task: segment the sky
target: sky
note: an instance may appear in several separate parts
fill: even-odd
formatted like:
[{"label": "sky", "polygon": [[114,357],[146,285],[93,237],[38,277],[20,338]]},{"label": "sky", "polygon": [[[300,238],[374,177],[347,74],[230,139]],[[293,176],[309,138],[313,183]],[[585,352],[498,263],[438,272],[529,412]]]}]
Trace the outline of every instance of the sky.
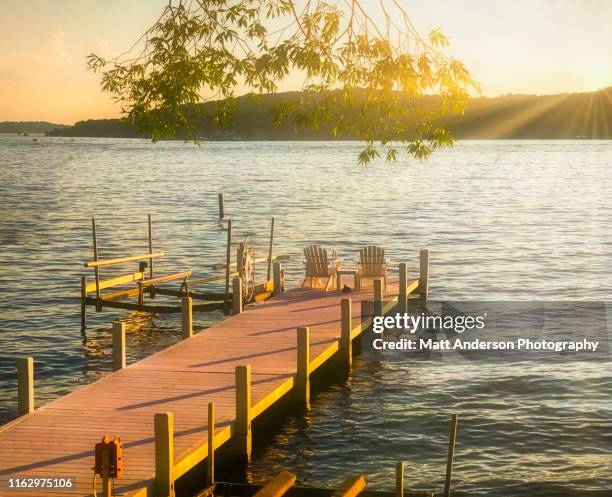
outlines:
[{"label": "sky", "polygon": [[[612,85],[612,16],[612,0],[399,0],[420,33],[427,34],[431,29],[440,28],[451,40],[449,53],[463,62],[482,86],[482,95],[489,96],[511,93],[546,94],[593,91]],[[86,56],[92,52],[107,57],[124,51],[156,20],[167,0],[0,0],[0,121],[44,120],[68,125],[82,119],[119,117],[121,111],[108,94],[101,92],[99,75],[86,70]],[[362,0],[370,12],[376,12],[379,0]],[[292,89],[296,82],[287,81],[282,90]]]}]

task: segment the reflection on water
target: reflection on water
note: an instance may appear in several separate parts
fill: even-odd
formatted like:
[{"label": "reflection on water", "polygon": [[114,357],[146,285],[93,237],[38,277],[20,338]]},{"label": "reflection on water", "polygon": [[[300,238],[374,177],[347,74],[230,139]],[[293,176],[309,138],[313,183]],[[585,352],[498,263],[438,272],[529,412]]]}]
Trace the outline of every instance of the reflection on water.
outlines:
[{"label": "reflection on water", "polygon": [[[177,315],[150,316],[105,310],[97,315],[89,308],[87,341],[81,336],[78,297],[82,263],[92,257],[90,217],[96,215],[101,258],[147,251],[146,213],[153,215],[155,248],[168,252],[155,266],[159,274],[190,267],[199,276],[211,275],[210,264],[224,260],[226,234],[217,220],[217,192],[225,192],[227,215],[233,219],[236,242],[253,235],[258,255],[265,254],[270,216],[276,215],[276,251],[293,257],[284,263],[290,285],[300,282],[302,247],[317,242],[336,249],[349,262],[365,243],[383,244],[394,263],[406,261],[412,274],[417,272],[419,248],[432,249],[431,295],[438,299],[525,300],[609,300],[612,283],[612,185],[610,168],[611,142],[466,142],[423,163],[379,164],[364,170],[355,164],[359,143],[206,143],[200,148],[179,143],[152,144],[143,140],[42,138],[38,143],[14,136],[0,137],[0,203],[0,420],[12,416],[16,407],[14,357],[22,353],[35,356],[36,394],[39,405],[111,370],[110,322],[118,317],[128,322],[128,361],[134,361],[179,339],[180,323]],[[348,468],[367,472],[375,486],[389,487],[391,469],[396,459],[408,460],[407,482],[416,488],[440,488],[450,412],[460,412],[456,477],[458,488],[484,493],[503,488],[502,494],[562,495],[611,488],[611,368],[574,362],[571,369],[528,361],[507,365],[482,363],[476,371],[462,363],[409,360],[385,363],[357,360],[351,378],[319,394],[308,416],[290,417],[274,442],[256,457],[249,476],[257,481],[273,464],[294,466],[305,484],[331,483]],[[195,326],[206,326],[223,317],[220,313],[195,315]]]}]

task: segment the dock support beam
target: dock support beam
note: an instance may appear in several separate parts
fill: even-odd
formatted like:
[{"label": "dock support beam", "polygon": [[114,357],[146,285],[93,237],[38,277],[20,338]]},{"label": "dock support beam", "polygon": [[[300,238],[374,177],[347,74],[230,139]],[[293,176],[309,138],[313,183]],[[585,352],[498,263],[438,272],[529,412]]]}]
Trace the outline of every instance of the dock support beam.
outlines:
[{"label": "dock support beam", "polygon": [[350,298],[345,298],[341,300],[341,329],[340,346],[343,363],[349,368],[352,366],[352,341],[351,337],[352,319],[352,304]]},{"label": "dock support beam", "polygon": [[444,497],[450,497],[452,472],[453,463],[455,447],[457,424],[457,414],[452,414],[450,430],[449,437],[449,442],[447,459],[446,474],[445,482]]},{"label": "dock support beam", "polygon": [[117,371],[126,367],[126,336],[125,323],[118,321],[114,321],[112,330],[113,346],[113,371]]},{"label": "dock support beam", "polygon": [[427,301],[428,297],[429,281],[429,249],[424,249],[420,251],[420,270],[418,292],[422,300]]},{"label": "dock support beam", "polygon": [[398,306],[398,310],[401,314],[407,312],[407,267],[406,263],[399,263],[399,285]]},{"label": "dock support beam", "polygon": [[208,405],[208,422],[207,424],[208,440],[207,473],[207,485],[213,484],[215,479],[214,473],[215,465],[215,459],[214,461],[215,453],[214,441],[215,431],[215,412],[214,403],[210,402]]},{"label": "dock support beam", "polygon": [[282,274],[281,272],[282,268],[280,262],[274,262],[273,267],[273,296],[279,295],[282,291]]},{"label": "dock support beam", "polygon": [[396,462],[396,478],[395,493],[395,497],[404,497],[404,462]]},{"label": "dock support beam", "polygon": [[271,224],[269,244],[268,257],[267,272],[267,276],[266,280],[269,281],[271,277],[272,263],[273,252],[274,232],[275,219],[276,218],[272,217]]},{"label": "dock support beam", "polygon": [[225,292],[225,307],[224,312],[229,314],[229,290],[230,280],[231,258],[231,252],[232,230],[232,220],[229,218],[227,226],[227,234],[226,253]]},{"label": "dock support beam", "polygon": [[376,279],[373,281],[374,289],[374,316],[383,316],[383,283],[381,279]]},{"label": "dock support beam", "polygon": [[232,282],[232,293],[233,313],[234,315],[242,313],[243,309],[242,294],[242,280],[239,278],[234,278]]},{"label": "dock support beam", "polygon": [[252,448],[251,411],[251,366],[237,366],[235,370],[236,392],[235,407],[236,405],[236,435],[238,446],[238,453],[248,461],[250,461]]},{"label": "dock support beam", "polygon": [[182,335],[183,339],[190,338],[193,334],[193,328],[192,305],[192,297],[183,297],[182,300],[181,310],[182,326]]},{"label": "dock support beam", "polygon": [[309,405],[310,397],[310,369],[309,346],[309,335],[310,331],[308,327],[297,328],[297,371],[296,388],[298,400],[307,406]]},{"label": "dock support beam", "polygon": [[173,413],[168,412],[164,413],[157,413],[154,417],[155,453],[155,497],[174,497],[174,439]]},{"label": "dock support beam", "polygon": [[223,219],[224,217],[224,197],[223,193],[219,193],[218,196],[218,203],[219,215],[219,219]]},{"label": "dock support beam", "polygon": [[81,280],[81,330],[83,333],[86,329],[86,301],[87,293],[86,289],[87,285],[87,277],[82,275]]},{"label": "dock support beam", "polygon": [[34,392],[33,369],[33,357],[17,358],[18,390],[18,414],[21,416],[32,413],[34,410]]}]

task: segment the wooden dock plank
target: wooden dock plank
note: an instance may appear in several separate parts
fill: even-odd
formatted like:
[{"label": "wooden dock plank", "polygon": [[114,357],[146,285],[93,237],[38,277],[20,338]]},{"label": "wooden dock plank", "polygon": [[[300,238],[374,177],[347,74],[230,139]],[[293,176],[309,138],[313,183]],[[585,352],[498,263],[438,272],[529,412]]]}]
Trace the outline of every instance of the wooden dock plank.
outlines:
[{"label": "wooden dock plank", "polygon": [[[46,405],[35,412],[0,428],[0,482],[15,476],[74,476],[78,483],[71,489],[45,491],[45,495],[92,495],[91,485],[94,445],[105,434],[121,436],[124,442],[125,476],[115,482],[116,495],[147,495],[143,489],[151,489],[154,473],[153,415],[159,412],[173,412],[175,436],[175,472],[180,476],[207,455],[207,404],[215,402],[217,434],[214,445],[223,444],[233,434],[235,419],[235,366],[250,365],[252,372],[252,416],[256,417],[293,387],[297,368],[296,327],[310,326],[311,364],[318,367],[337,350],[340,333],[340,300],[349,296],[353,301],[353,326],[357,328],[361,315],[361,302],[372,298],[371,288],[348,294],[309,289],[290,290],[268,301],[261,303],[125,368],[102,378]],[[2,488],[2,496],[40,495],[37,491],[13,491]],[[390,300],[397,296],[397,285],[391,282],[384,297]]]}]

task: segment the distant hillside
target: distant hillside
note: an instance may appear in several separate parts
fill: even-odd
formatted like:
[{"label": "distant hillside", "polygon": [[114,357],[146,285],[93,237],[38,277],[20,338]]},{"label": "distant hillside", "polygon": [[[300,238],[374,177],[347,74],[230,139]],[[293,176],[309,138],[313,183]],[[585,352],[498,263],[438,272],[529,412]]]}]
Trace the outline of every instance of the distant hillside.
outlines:
[{"label": "distant hillside", "polygon": [[71,126],[48,131],[46,136],[81,137],[100,137],[123,138],[145,138],[146,136],[128,125],[120,119],[92,119],[84,121],[80,121]]},{"label": "distant hillside", "polygon": [[[612,87],[597,92],[553,95],[547,96],[525,95],[509,95],[492,98],[483,97],[472,99],[464,115],[445,118],[442,122],[457,138],[466,139],[571,139],[575,138],[612,139]],[[288,123],[276,128],[268,111],[270,106],[282,99],[291,100],[297,97],[297,92],[266,95],[257,99],[238,97],[239,105],[232,122],[227,128],[219,129],[208,126],[204,118],[197,124],[198,134],[204,139],[229,140],[259,140],[332,139],[328,128],[323,127],[319,130],[297,129]],[[144,137],[138,131],[119,120],[90,120],[78,122],[73,126],[47,132],[51,136],[126,137]],[[425,105],[432,106],[436,104],[437,97],[425,97]],[[200,104],[203,115],[215,103]],[[340,135],[337,139],[353,139],[351,135]],[[176,138],[181,138],[180,132]]]},{"label": "distant hillside", "polygon": [[12,122],[7,121],[5,122],[0,122],[0,133],[46,133],[58,128],[64,128],[69,127],[68,125],[56,124],[44,121],[34,121]]}]

